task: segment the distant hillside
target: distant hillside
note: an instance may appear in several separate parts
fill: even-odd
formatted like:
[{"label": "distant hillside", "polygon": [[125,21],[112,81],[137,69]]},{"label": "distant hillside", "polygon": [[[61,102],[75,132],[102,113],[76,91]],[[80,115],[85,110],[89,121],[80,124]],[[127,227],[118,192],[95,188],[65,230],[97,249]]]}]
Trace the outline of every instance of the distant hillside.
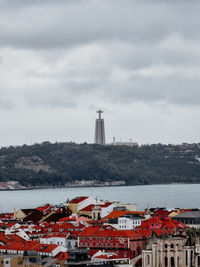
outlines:
[{"label": "distant hillside", "polygon": [[115,146],[108,145],[104,146],[83,144],[79,145],[71,143],[58,143],[52,144],[48,142],[41,143],[30,146],[25,145],[21,146],[4,148],[0,148],[0,181],[7,181],[11,180],[18,181],[23,185],[28,185],[32,186],[41,185],[64,185],[69,182],[85,179],[86,180],[111,181],[124,180],[127,185],[145,184],[174,183],[200,183],[200,163],[199,159],[200,151],[198,144],[184,145],[144,145],[139,147]]}]

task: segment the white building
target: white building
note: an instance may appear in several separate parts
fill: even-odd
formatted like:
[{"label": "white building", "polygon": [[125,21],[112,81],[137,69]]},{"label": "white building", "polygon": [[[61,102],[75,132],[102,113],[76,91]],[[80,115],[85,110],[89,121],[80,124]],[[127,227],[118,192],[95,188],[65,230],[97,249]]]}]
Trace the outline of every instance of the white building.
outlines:
[{"label": "white building", "polygon": [[134,214],[135,215],[129,214],[118,218],[117,230],[118,229],[123,230],[127,230],[134,229],[136,227],[141,225],[141,222],[145,219],[142,217],[137,216]]},{"label": "white building", "polygon": [[59,245],[64,247],[68,250],[69,250],[77,248],[77,240],[75,239],[68,238],[68,236],[60,234],[55,234],[53,235],[48,235],[42,238],[40,238],[40,243],[43,244],[48,244],[48,245],[52,244]]},{"label": "white building", "polygon": [[92,219],[97,220],[98,220],[105,217],[110,214],[113,210],[114,207],[116,207],[116,205],[110,202],[106,202],[106,203],[99,205],[95,205],[92,210]]}]

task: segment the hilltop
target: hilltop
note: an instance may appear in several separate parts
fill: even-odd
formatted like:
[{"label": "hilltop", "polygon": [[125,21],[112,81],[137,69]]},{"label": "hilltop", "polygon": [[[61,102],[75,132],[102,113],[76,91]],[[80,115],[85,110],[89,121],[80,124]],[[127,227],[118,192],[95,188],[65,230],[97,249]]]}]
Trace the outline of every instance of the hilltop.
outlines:
[{"label": "hilltop", "polygon": [[4,147],[0,149],[0,181],[18,181],[21,185],[28,186],[63,186],[76,180],[81,180],[114,181],[124,180],[126,185],[154,184],[167,183],[200,183],[200,163],[199,159],[200,151],[198,144],[172,145],[166,145],[158,144],[137,146],[139,147],[117,146],[108,145],[102,146],[93,144],[57,143],[44,142],[40,144]]}]

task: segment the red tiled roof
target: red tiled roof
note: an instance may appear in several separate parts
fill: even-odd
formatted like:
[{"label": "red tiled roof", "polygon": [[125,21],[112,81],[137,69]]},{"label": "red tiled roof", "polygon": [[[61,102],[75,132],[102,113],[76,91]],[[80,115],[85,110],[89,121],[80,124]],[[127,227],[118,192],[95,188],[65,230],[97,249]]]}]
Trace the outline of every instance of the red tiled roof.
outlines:
[{"label": "red tiled roof", "polygon": [[62,218],[57,222],[63,222],[72,221],[76,221],[76,218],[67,216],[67,217]]},{"label": "red tiled roof", "polygon": [[161,216],[167,216],[171,213],[167,210],[156,210],[154,213],[154,215]]},{"label": "red tiled roof", "polygon": [[22,243],[24,242],[14,241],[10,241],[5,244],[7,245],[0,246],[0,249],[10,250],[23,251],[28,250],[26,251],[31,250],[35,250],[35,247],[40,243],[37,241],[29,241]]},{"label": "red tiled roof", "polygon": [[48,234],[41,238],[46,238],[46,239],[54,237],[63,238],[67,238],[69,236],[69,232],[64,232],[66,233],[56,233]]},{"label": "red tiled roof", "polygon": [[72,231],[70,234],[70,236],[78,237],[80,235],[81,231],[75,230],[76,231]]},{"label": "red tiled roof", "polygon": [[112,202],[106,202],[105,204],[99,205],[104,208],[105,208],[113,204]]},{"label": "red tiled roof", "polygon": [[134,238],[132,237],[137,238],[135,237],[139,238],[141,236],[138,233],[132,230],[116,230],[110,229],[112,230],[105,229],[101,229],[94,235],[97,237],[125,237]]},{"label": "red tiled roof", "polygon": [[132,230],[117,230],[112,228],[110,229],[103,229],[98,226],[87,226],[79,235],[79,237],[94,237],[92,236],[99,237],[120,237],[137,238],[141,238],[141,236],[136,232]]},{"label": "red tiled roof", "polygon": [[70,203],[75,204],[77,204],[88,198],[88,196],[82,196],[75,198],[70,201]]},{"label": "red tiled roof", "polygon": [[173,230],[173,231],[178,228],[185,228],[186,226],[180,222],[173,220],[172,219],[168,217],[163,219],[155,218],[156,217],[142,221],[142,222],[140,226],[136,227],[136,231],[144,230],[157,231],[162,231],[163,229],[167,229],[168,231]]},{"label": "red tiled roof", "polygon": [[58,245],[52,244],[39,244],[33,249],[38,252],[52,253],[53,250],[58,247]]},{"label": "red tiled roof", "polygon": [[52,206],[48,203],[48,204],[43,205],[45,206],[40,206],[36,208],[36,210],[43,211],[44,211]]},{"label": "red tiled roof", "polygon": [[92,205],[89,205],[79,211],[91,212],[95,205],[94,204],[90,204]]},{"label": "red tiled roof", "polygon": [[84,229],[83,230],[80,234],[79,236],[82,237],[88,237],[92,236],[91,237],[93,236],[99,231],[100,227],[98,226],[89,226]]},{"label": "red tiled roof", "polygon": [[60,260],[67,260],[69,257],[67,252],[61,252],[57,255],[56,255],[55,259],[56,258]]},{"label": "red tiled roof", "polygon": [[143,216],[144,212],[142,211],[119,211],[115,210],[110,213],[110,214],[105,217],[105,219],[118,218],[121,216],[123,216],[129,214],[138,214],[139,216]]},{"label": "red tiled roof", "polygon": [[94,207],[97,206],[101,206],[99,207],[104,208],[108,207],[114,203],[111,202],[107,202],[104,204],[97,205],[99,204],[95,205],[96,204],[91,204],[84,208],[79,211],[82,211],[91,212]]}]

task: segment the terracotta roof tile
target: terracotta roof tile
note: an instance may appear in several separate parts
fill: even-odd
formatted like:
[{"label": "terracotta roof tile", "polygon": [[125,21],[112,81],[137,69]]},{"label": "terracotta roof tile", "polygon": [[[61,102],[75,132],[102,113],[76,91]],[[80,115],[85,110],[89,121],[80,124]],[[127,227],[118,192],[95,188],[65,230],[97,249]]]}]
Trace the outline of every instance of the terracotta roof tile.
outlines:
[{"label": "terracotta roof tile", "polygon": [[143,216],[144,214],[144,212],[142,211],[119,211],[115,210],[113,211],[108,215],[104,218],[106,219],[110,219],[119,218],[121,216],[123,216],[129,214],[138,214],[139,216]]},{"label": "terracotta roof tile", "polygon": [[75,198],[70,201],[70,203],[75,204],[77,204],[83,201],[89,197],[87,196],[81,196],[76,198]]}]

